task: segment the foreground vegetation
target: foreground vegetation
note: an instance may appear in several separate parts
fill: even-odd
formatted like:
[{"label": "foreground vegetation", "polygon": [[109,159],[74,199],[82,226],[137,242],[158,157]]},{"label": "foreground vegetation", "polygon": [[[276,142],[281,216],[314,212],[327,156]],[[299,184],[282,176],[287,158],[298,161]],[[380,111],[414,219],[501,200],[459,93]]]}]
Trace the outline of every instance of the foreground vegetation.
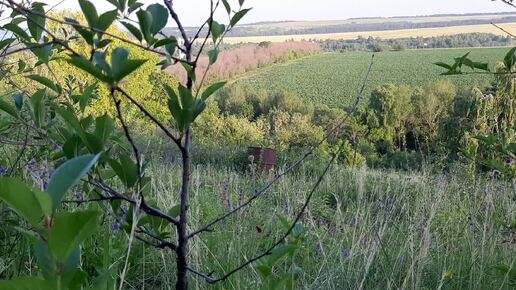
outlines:
[{"label": "foreground vegetation", "polygon": [[[514,238],[516,211],[516,198],[514,185],[492,180],[470,179],[459,172],[448,175],[430,175],[426,173],[397,173],[364,169],[351,171],[340,166],[331,171],[301,222],[306,231],[301,250],[294,257],[279,264],[276,270],[280,273],[295,265],[301,269],[296,288],[309,289],[396,289],[512,289],[510,276],[504,274],[503,266],[514,267],[516,250],[510,242]],[[283,228],[277,223],[281,217],[293,217],[316,178],[313,172],[302,170],[281,181],[257,204],[218,227],[215,232],[193,241],[191,247],[192,265],[206,272],[223,272],[241,263],[243,257],[253,256],[262,250],[281,234]],[[112,265],[114,274],[119,272],[123,264],[120,259],[131,246],[130,266],[127,275],[126,289],[173,289],[174,256],[170,253],[156,251],[139,242],[127,246],[126,233],[118,228],[119,218],[112,217],[105,220],[100,232],[85,246],[83,269],[96,268],[105,263]],[[195,167],[192,173],[193,190],[191,204],[194,209],[192,224],[194,228],[241,203],[269,179],[221,167],[203,165]],[[15,218],[10,212],[2,212],[2,255],[0,272],[3,277],[28,274],[36,270],[34,263],[30,262],[30,243],[24,242],[14,244],[10,241],[23,240],[24,233],[10,227]],[[150,199],[164,208],[177,204],[178,196],[167,194],[179,190],[180,167],[176,164],[152,159],[150,174],[153,180]],[[256,267],[252,267],[217,287],[221,289],[260,288],[261,282]],[[192,287],[199,289],[211,289],[200,279],[194,278]],[[98,252],[95,246],[107,243],[112,247],[109,252]],[[90,206],[70,204],[68,210],[84,209]],[[13,266],[26,264],[21,268]]]}]

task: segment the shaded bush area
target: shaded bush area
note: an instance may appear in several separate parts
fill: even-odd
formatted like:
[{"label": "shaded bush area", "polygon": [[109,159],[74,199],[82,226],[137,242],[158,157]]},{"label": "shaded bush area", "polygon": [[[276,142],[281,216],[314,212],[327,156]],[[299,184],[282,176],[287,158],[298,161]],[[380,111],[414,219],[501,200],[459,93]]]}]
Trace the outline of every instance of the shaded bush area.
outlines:
[{"label": "shaded bush area", "polygon": [[[329,155],[340,142],[347,142],[346,152],[340,159],[341,163],[353,166],[367,165],[371,167],[390,168],[409,170],[419,169],[423,164],[431,164],[443,168],[449,168],[458,163],[471,173],[488,169],[483,160],[495,158],[491,150],[477,138],[493,134],[503,134],[509,143],[515,141],[514,129],[516,124],[515,111],[514,94],[503,80],[495,80],[492,86],[481,90],[477,88],[460,91],[449,81],[438,81],[419,87],[389,84],[377,87],[371,94],[369,103],[353,114],[338,133],[331,136],[321,149]],[[221,91],[215,101],[209,104],[209,110],[194,127],[198,144],[218,144],[243,148],[249,145],[273,147],[288,156],[288,152],[298,153],[317,143],[348,113],[342,109],[330,108],[324,105],[305,102],[294,94],[283,92],[274,93],[250,90],[244,87],[232,86]],[[472,152],[472,156],[466,156],[465,151]]]}]

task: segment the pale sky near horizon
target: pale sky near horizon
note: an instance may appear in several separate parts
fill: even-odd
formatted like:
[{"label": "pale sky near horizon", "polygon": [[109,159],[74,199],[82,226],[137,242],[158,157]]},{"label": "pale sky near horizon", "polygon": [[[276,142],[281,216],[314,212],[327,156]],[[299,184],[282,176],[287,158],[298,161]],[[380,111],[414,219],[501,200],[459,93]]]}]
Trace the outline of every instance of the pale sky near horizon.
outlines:
[{"label": "pale sky near horizon", "polygon": [[[247,0],[245,6],[254,8],[245,18],[244,23],[267,21],[300,20],[340,20],[359,17],[378,17],[409,16],[439,14],[453,14],[499,12],[516,12],[516,9],[505,4],[500,1],[482,0]],[[186,26],[197,26],[206,17],[209,10],[209,0],[174,0],[175,6],[182,20]],[[62,9],[78,9],[78,0],[64,0],[58,7]],[[99,11],[112,9],[112,5],[105,0],[91,0],[96,6]],[[162,3],[162,0],[139,0],[145,4]],[[53,5],[60,2],[60,0],[43,0],[43,2]],[[229,0],[230,3],[238,3],[238,0]],[[202,13],[202,7],[207,12]]]}]

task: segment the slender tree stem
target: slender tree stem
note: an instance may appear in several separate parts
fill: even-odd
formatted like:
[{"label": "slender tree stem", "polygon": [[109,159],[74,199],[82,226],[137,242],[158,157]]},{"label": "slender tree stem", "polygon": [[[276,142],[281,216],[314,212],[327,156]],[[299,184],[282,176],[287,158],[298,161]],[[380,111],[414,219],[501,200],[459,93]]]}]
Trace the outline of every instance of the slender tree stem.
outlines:
[{"label": "slender tree stem", "polygon": [[190,153],[191,131],[189,128],[185,135],[185,143],[182,152],[183,170],[181,196],[181,205],[180,218],[178,228],[178,237],[177,258],[177,278],[176,289],[179,290],[187,289],[188,287],[187,275],[188,271],[187,256],[187,248],[188,236],[187,232],[189,200],[190,168]]}]

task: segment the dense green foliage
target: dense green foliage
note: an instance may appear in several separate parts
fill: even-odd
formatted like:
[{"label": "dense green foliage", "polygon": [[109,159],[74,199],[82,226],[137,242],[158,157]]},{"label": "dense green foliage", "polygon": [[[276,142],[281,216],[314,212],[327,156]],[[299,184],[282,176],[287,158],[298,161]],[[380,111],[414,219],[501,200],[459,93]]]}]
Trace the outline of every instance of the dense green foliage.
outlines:
[{"label": "dense green foliage", "polygon": [[[305,100],[342,108],[349,106],[353,101],[371,58],[371,53],[358,52],[346,53],[327,53],[303,59],[286,64],[262,68],[244,75],[233,82],[254,90],[287,91],[299,96]],[[507,52],[507,48],[485,48],[481,49],[418,50],[394,52],[383,52],[375,54],[375,64],[369,81],[367,85],[365,96],[369,95],[378,85],[390,83],[418,86],[424,84],[428,84],[434,81],[447,79],[453,81],[459,89],[465,89],[475,84],[484,85],[489,83],[492,77],[487,75],[445,76],[440,76],[441,69],[433,65],[433,63],[449,59],[471,51],[471,56],[481,61],[490,62],[493,66],[495,61],[503,58]],[[366,105],[367,96],[362,100]]]}]

